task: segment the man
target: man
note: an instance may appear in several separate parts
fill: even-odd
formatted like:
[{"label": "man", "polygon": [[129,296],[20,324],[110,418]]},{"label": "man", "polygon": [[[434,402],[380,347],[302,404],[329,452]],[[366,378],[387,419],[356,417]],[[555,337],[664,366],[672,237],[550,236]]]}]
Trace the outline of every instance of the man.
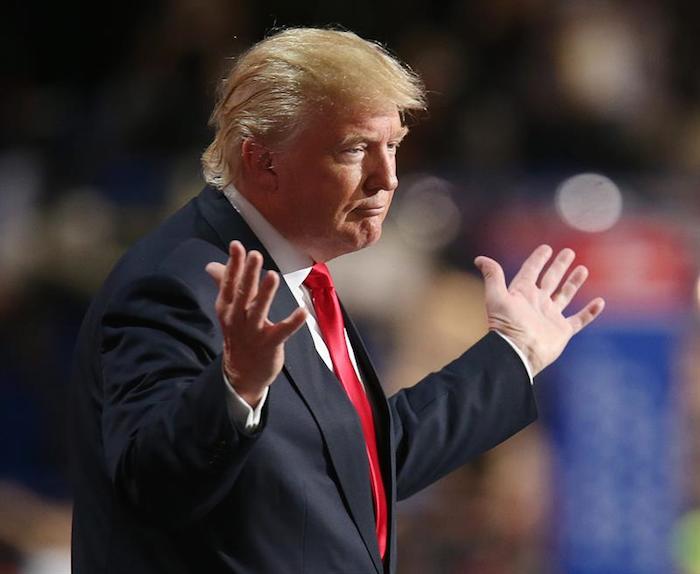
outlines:
[{"label": "man", "polygon": [[403,117],[424,106],[424,95],[418,78],[379,47],[348,32],[292,28],[269,37],[240,57],[225,81],[213,117],[217,135],[202,158],[209,187],[126,254],[105,283],[86,316],[77,347],[73,397],[73,439],[77,454],[73,549],[74,573],[269,573],[394,572],[396,567],[395,502],[420,490],[475,455],[506,439],[536,417],[530,379],[559,355],[571,336],[601,313],[603,302],[595,299],[570,319],[561,314],[587,276],[580,265],[566,275],[574,256],[570,250],[561,251],[542,274],[552,250],[543,245],[532,254],[507,289],[500,265],[482,256],[476,262],[485,277],[488,320],[494,331],[439,372],[386,400],[355,328],[340,307],[324,262],[377,241],[396,186],[396,150],[407,131]]}]

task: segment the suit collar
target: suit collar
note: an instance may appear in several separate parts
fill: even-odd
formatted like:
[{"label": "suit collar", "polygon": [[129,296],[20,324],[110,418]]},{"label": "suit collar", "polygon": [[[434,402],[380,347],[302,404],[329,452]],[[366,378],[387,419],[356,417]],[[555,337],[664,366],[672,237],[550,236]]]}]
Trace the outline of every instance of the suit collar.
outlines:
[{"label": "suit collar", "polygon": [[280,271],[271,256],[249,226],[241,216],[231,205],[223,193],[207,185],[195,200],[202,216],[215,232],[220,242],[219,246],[223,251],[228,252],[228,247],[231,241],[238,240],[245,246],[246,250],[256,249],[263,254],[265,268]]},{"label": "suit collar", "polygon": [[[310,272],[314,261],[298,249],[276,230],[248,200],[230,184],[222,193],[243,221],[250,232],[264,249],[262,250],[270,261],[274,261],[275,269],[278,270],[293,293],[297,293],[300,287]],[[264,265],[268,270],[274,267]],[[250,245],[244,242],[244,246]]]},{"label": "suit collar", "polygon": [[272,256],[285,278],[291,275],[293,280],[297,281],[296,276],[300,277],[297,287],[302,283],[313,264],[313,260],[306,254],[301,251],[272,226],[251,202],[242,195],[233,185],[229,185],[223,192],[225,196],[242,217],[261,242]]}]

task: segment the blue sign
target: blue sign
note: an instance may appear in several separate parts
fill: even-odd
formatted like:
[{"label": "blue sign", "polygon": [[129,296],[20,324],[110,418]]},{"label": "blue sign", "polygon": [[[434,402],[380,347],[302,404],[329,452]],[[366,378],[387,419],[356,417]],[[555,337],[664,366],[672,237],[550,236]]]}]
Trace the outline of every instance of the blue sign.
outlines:
[{"label": "blue sign", "polygon": [[546,404],[551,401],[549,412],[554,445],[555,476],[555,507],[553,519],[559,571],[566,574],[670,574],[674,573],[671,534],[679,512],[680,498],[679,471],[680,451],[677,389],[673,372],[679,329],[665,324],[638,325],[616,325],[602,324],[581,333],[547,375],[542,389]]}]

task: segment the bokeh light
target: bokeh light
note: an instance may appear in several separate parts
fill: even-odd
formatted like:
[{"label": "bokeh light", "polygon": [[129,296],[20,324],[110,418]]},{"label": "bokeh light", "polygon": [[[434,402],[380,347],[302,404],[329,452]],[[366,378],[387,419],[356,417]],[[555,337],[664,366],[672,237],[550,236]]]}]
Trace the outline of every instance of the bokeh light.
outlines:
[{"label": "bokeh light", "polygon": [[588,232],[600,232],[610,229],[620,218],[622,214],[623,202],[622,195],[617,185],[606,176],[594,173],[584,173],[567,178],[557,189],[555,199],[556,209],[563,221],[576,230]]}]

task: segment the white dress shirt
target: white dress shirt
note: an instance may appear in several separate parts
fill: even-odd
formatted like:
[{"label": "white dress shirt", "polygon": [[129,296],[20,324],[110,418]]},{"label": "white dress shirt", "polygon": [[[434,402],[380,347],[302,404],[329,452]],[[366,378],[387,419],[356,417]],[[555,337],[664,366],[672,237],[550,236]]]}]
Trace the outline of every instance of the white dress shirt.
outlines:
[{"label": "white dress shirt", "polygon": [[[277,231],[248,200],[237,191],[233,185],[229,185],[224,191],[225,196],[246,222],[268,252],[278,267],[284,280],[300,307],[308,311],[306,323],[310,331],[317,353],[330,370],[333,371],[331,356],[323,338],[316,317],[309,290],[302,284],[310,273],[314,262],[309,256],[301,252]],[[234,389],[224,375],[228,387],[230,391],[228,405],[229,416],[238,425],[251,432],[259,426],[262,410],[267,399],[269,389],[265,389],[263,396],[256,407],[252,408]],[[517,346],[506,336],[495,331],[508,342],[522,360],[531,382],[533,377],[528,360]],[[351,361],[361,383],[361,374],[358,368],[355,355],[346,331],[345,337]]]}]

